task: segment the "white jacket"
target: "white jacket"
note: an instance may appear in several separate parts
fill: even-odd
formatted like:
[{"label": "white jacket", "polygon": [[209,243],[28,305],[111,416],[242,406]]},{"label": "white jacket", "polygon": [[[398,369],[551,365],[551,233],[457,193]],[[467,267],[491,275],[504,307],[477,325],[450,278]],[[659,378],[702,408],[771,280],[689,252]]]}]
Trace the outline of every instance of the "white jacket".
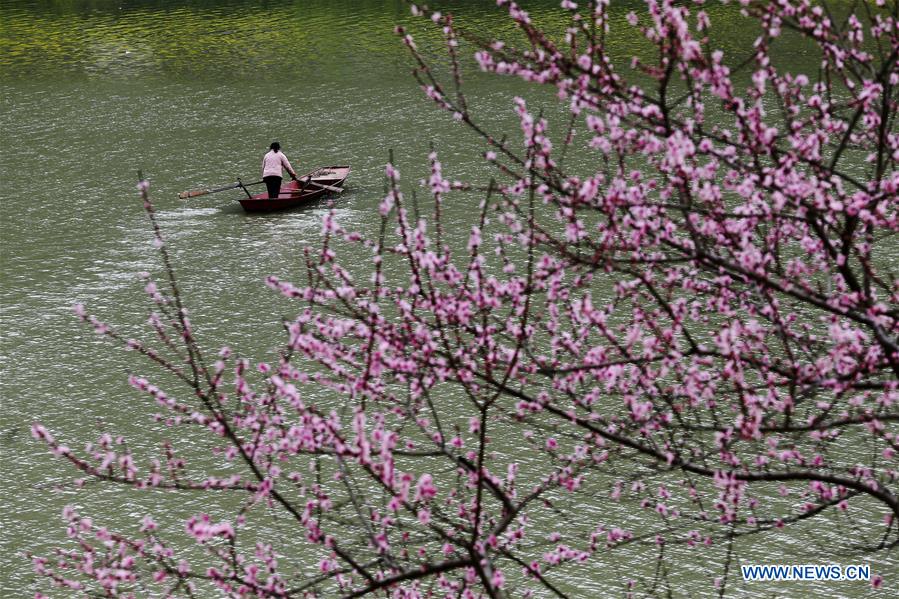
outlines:
[{"label": "white jacket", "polygon": [[295,173],[290,163],[285,155],[279,151],[270,150],[263,158],[262,169],[262,177],[275,176],[282,177],[282,167],[287,170],[290,174],[295,176]]}]

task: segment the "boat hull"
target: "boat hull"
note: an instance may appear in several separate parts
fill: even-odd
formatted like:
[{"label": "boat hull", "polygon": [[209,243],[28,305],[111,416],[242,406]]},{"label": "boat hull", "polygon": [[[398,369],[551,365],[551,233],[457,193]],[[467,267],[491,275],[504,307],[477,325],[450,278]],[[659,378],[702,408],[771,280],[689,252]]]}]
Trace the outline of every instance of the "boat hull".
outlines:
[{"label": "boat hull", "polygon": [[308,183],[306,179],[309,175],[300,176],[298,181],[291,180],[282,185],[277,198],[269,198],[267,192],[254,195],[248,198],[238,199],[242,207],[246,212],[269,212],[292,208],[310,203],[332,192],[332,191],[316,185],[326,185],[332,187],[342,187],[350,171],[350,167],[345,165],[323,167],[312,172]]}]

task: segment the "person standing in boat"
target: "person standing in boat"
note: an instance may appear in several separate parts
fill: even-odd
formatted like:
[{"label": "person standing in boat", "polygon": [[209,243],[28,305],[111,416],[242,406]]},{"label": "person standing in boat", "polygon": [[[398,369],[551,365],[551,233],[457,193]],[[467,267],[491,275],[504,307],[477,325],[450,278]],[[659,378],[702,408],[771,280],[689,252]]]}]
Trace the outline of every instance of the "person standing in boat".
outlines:
[{"label": "person standing in boat", "polygon": [[290,174],[292,179],[296,181],[296,174],[289,161],[285,155],[280,150],[280,146],[279,142],[275,141],[270,144],[270,151],[265,154],[262,165],[262,177],[267,187],[269,198],[277,198],[279,193],[282,180],[282,168],[287,170]]}]

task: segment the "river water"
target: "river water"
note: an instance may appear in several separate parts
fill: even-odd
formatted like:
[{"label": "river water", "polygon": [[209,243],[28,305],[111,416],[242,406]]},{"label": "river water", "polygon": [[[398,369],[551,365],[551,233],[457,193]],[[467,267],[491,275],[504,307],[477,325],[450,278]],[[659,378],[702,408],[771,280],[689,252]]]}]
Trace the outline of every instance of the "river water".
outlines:
[{"label": "river water", "polygon": [[[66,539],[59,512],[67,502],[108,513],[105,524],[129,526],[147,508],[146,499],[96,485],[76,494],[58,487],[73,473],[29,437],[30,424],[40,420],[64,440],[85,442],[102,429],[152,441],[151,408],[126,384],[127,373],[149,371],[143,363],[99,340],[72,316],[71,305],[82,301],[94,313],[127,330],[138,330],[147,310],[135,272],[160,270],[135,188],[138,170],[149,178],[158,213],[196,323],[208,346],[229,344],[257,360],[269,357],[280,339],[279,317],[291,315],[293,308],[262,285],[267,274],[289,279],[299,276],[303,247],[317,244],[325,205],[263,216],[245,215],[229,192],[180,202],[178,191],[258,178],[259,162],[270,141],[277,138],[299,173],[324,164],[350,164],[353,170],[335,209],[343,225],[371,233],[378,225],[377,208],[384,191],[384,166],[392,149],[407,182],[426,176],[428,148],[434,143],[451,177],[483,179],[490,173],[478,158],[479,141],[438,111],[422,96],[410,74],[411,60],[392,28],[412,20],[404,3],[387,0],[289,0],[0,1],[0,88],[2,92],[0,178],[2,201],[2,423],[0,435],[3,510],[0,597],[26,597],[39,588],[25,553],[43,554]],[[742,552],[758,562],[790,563],[843,562],[840,541],[799,527],[778,538],[767,537]],[[520,83],[467,73],[467,85],[476,108],[489,125],[514,135],[510,97],[525,90]],[[621,593],[619,569],[652,567],[653,552],[624,552],[580,573],[571,585],[573,596],[595,597]],[[507,20],[489,2],[459,1],[449,4],[462,24],[485,31],[511,33]],[[709,591],[709,574],[702,556],[676,576],[679,592],[700,596]],[[775,587],[773,593],[825,593],[829,596],[867,596],[868,586],[848,583],[835,587]],[[473,200],[447,203],[447,222],[458,223],[459,240],[467,233]],[[556,2],[532,2],[531,12],[551,27],[560,24]],[[418,37],[424,52],[442,61],[440,46],[431,34]],[[734,32],[726,38],[736,52],[752,40],[746,32]],[[615,47],[623,57],[640,45],[633,38],[621,38]],[[601,509],[601,497],[581,508],[586,515]],[[889,555],[871,559],[875,569],[889,567]],[[548,94],[537,95],[549,113],[556,110]],[[749,596],[756,590],[735,585],[733,593]],[[623,18],[633,3],[616,4]],[[186,514],[206,509],[187,502]]]}]

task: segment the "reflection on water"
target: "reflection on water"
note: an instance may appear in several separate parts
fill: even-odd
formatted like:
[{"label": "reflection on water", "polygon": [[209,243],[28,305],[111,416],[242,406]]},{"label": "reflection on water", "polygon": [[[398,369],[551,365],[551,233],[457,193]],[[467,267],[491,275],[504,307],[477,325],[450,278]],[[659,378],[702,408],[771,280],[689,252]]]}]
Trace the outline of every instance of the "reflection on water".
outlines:
[{"label": "reflection on water", "polygon": [[382,31],[389,31],[401,8],[398,2],[363,3],[349,2],[231,2],[76,2],[20,3],[4,7],[5,26],[0,41],[0,72],[21,77],[41,77],[80,74],[96,77],[121,77],[155,75],[212,79],[247,77],[279,78],[291,73],[298,75],[331,67],[350,57],[349,46],[363,44],[368,52],[395,54],[384,42],[390,39]]},{"label": "reflection on water", "polygon": [[[286,0],[258,2],[247,1],[203,2],[166,0],[147,2],[10,2],[2,7],[5,26],[0,31],[0,77],[49,78],[57,76],[120,77],[149,76],[198,79],[222,82],[248,78],[257,81],[297,77],[307,80],[344,80],[349,71],[362,80],[385,75],[391,78],[407,73],[404,50],[391,33],[395,25],[409,20],[408,10],[403,0],[318,0],[299,2]],[[465,11],[474,29],[489,29],[498,22],[508,29],[506,22],[497,20],[498,12],[489,2],[445,2]],[[387,68],[368,69],[373,64]],[[546,13],[557,18],[557,10]]]},{"label": "reflection on water", "polygon": [[[30,1],[3,0],[0,5],[3,24],[0,30],[0,78],[50,78],[60,76],[117,77],[156,76],[223,81],[248,78],[255,81],[293,76],[307,79],[343,79],[351,71],[354,77],[394,76],[405,73],[405,53],[390,33],[396,24],[409,22],[408,11],[403,0],[270,0],[258,1],[236,0],[213,1],[193,0],[88,0]],[[456,0],[431,3],[463,16],[459,23],[468,30],[515,38],[515,29],[490,2],[482,0]],[[728,7],[707,6],[714,22],[722,23],[719,45],[737,59],[750,48],[756,32],[740,26],[738,13]],[[566,23],[556,1],[544,0],[525,4],[535,21],[550,31],[561,32]],[[613,40],[612,52],[625,59],[650,47],[638,36],[626,35]],[[627,12],[642,5],[638,0],[622,0],[616,3],[617,20],[623,25]],[[418,40],[437,41],[434,32],[419,32]]]}]

